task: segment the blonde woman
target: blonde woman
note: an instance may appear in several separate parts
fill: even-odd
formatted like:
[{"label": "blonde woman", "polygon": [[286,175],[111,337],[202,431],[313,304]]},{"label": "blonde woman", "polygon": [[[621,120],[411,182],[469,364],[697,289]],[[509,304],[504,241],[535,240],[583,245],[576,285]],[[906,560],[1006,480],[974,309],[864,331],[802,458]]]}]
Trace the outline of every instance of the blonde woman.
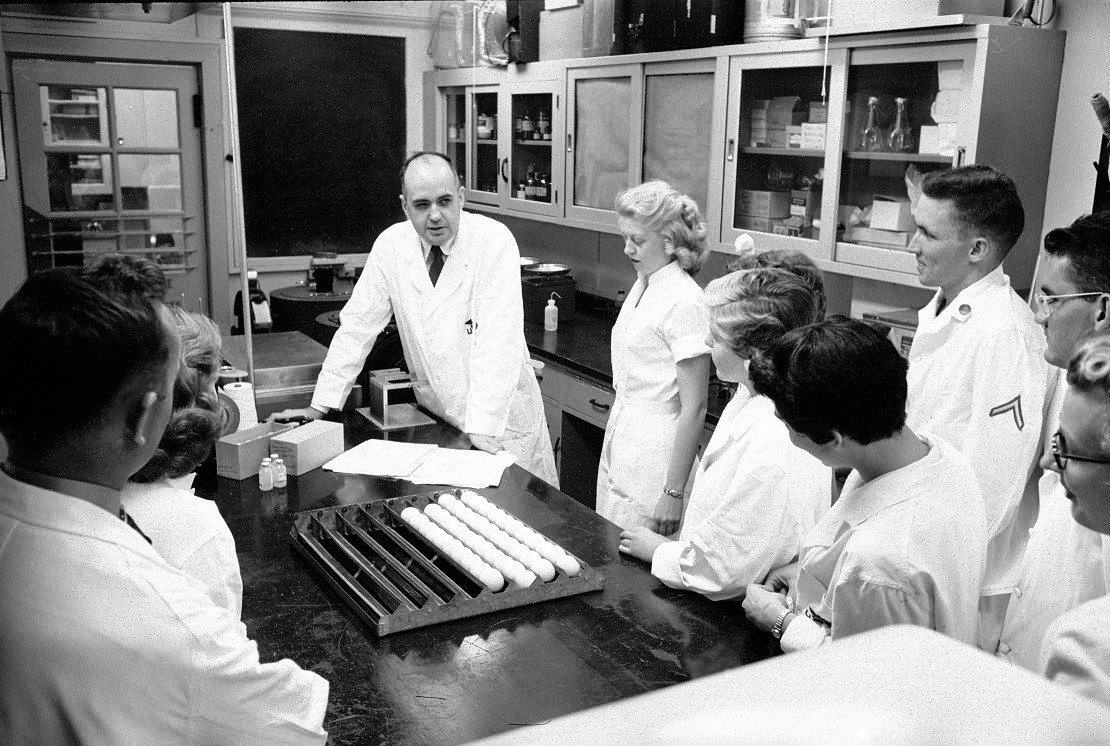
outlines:
[{"label": "blonde woman", "polygon": [[701,289],[692,277],[703,265],[707,252],[706,229],[696,202],[659,180],[622,191],[616,198],[618,225],[625,240],[625,252],[639,276],[627,297],[612,332],[611,349],[616,399],[606,427],[597,484],[597,512],[625,529],[642,526],[662,535],[674,534],[680,524],[686,491],[705,417],[710,360],[708,346],[709,316]]}]

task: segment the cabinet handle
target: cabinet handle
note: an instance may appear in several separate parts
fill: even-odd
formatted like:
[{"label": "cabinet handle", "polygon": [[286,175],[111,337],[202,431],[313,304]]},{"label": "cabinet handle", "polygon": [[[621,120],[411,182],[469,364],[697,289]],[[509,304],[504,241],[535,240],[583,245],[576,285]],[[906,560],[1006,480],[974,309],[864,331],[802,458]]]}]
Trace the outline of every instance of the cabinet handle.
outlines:
[{"label": "cabinet handle", "polygon": [[953,158],[953,167],[955,168],[962,167],[966,153],[966,147],[959,145]]},{"label": "cabinet handle", "polygon": [[508,178],[506,172],[506,168],[508,164],[508,159],[507,157],[502,160],[500,169],[500,173],[502,178],[504,182],[508,183]]},{"label": "cabinet handle", "polygon": [[572,152],[572,134],[568,133],[566,136],[566,149],[567,153]]},{"label": "cabinet handle", "polygon": [[726,158],[726,160],[730,162],[734,160],[735,148],[735,139],[731,137],[728,141],[728,148]]},{"label": "cabinet handle", "polygon": [[592,406],[600,411],[605,412],[609,411],[611,405],[601,403],[592,398],[588,401]]}]

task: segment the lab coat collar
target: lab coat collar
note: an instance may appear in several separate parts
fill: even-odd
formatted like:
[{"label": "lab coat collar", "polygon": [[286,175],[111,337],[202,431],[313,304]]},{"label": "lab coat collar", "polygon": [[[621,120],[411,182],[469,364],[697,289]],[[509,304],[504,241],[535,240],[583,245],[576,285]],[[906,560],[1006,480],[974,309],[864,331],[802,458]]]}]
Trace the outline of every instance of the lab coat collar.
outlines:
[{"label": "lab coat collar", "polygon": [[408,251],[408,275],[415,289],[423,295],[428,305],[425,310],[430,313],[462,284],[466,276],[466,269],[469,261],[468,240],[470,217],[464,210],[461,214],[458,231],[446,249],[442,246],[445,256],[450,257],[450,261],[446,261],[438,281],[434,287],[431,283],[425,261],[426,253],[430,248],[416,232],[409,221],[408,223],[414,247],[420,247],[421,251]]},{"label": "lab coat collar", "polygon": [[[445,258],[450,256],[455,243],[457,239],[457,234],[449,241],[439,246]],[[426,263],[431,248],[431,244],[421,237],[420,241],[422,248],[423,257]]]},{"label": "lab coat collar", "polygon": [[806,546],[832,546],[844,532],[868,520],[879,513],[903,502],[919,493],[913,486],[913,482],[928,475],[911,476],[910,489],[906,488],[904,482],[908,470],[928,470],[939,462],[944,456],[935,437],[927,433],[917,433],[929,445],[929,452],[920,460],[895,471],[883,475],[865,484],[859,484],[859,474],[853,471],[846,482],[844,494],[833,505],[823,519],[812,529],[805,542]]},{"label": "lab coat collar", "polygon": [[945,308],[937,315],[936,310],[942,291],[938,289],[931,302],[919,312],[919,330],[928,331],[944,325],[951,321],[962,323],[968,321],[985,295],[1000,287],[1009,287],[1010,281],[1000,265],[985,276],[966,288],[946,304]]},{"label": "lab coat collar", "polygon": [[116,515],[81,499],[21,482],[0,470],[0,512],[20,522],[47,529],[113,543],[146,556],[159,556],[145,538]]},{"label": "lab coat collar", "polygon": [[651,286],[664,283],[679,274],[685,273],[677,261],[672,261],[647,277],[646,285]]}]

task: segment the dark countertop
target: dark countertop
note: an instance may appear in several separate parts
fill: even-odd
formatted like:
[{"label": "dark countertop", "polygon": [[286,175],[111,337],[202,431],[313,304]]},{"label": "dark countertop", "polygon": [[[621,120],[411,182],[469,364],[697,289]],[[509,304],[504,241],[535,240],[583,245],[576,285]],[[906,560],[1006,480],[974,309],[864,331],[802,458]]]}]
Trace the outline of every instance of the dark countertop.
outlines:
[{"label": "dark countertop", "polygon": [[[244,584],[243,619],[265,662],[287,657],[329,679],[331,690],[325,727],[330,733],[329,744],[460,744],[766,658],[778,649],[773,639],[749,625],[738,602],[711,602],[696,594],[668,589],[651,576],[648,565],[618,554],[619,528],[515,465],[507,470],[499,487],[479,492],[560,544],[606,576],[605,590],[479,616],[377,638],[288,545],[293,512],[433,491],[404,481],[333,473],[320,469],[290,479],[287,490],[261,493],[254,478],[241,482],[201,472],[197,493],[214,498],[235,536]],[[458,447],[466,443],[462,434],[443,423],[389,433],[388,439]],[[354,412],[346,413],[346,447],[383,434]]]},{"label": "dark countertop", "polygon": [[[525,339],[531,353],[540,358],[560,364],[571,370],[611,386],[613,381],[610,340],[612,327],[616,319],[616,312],[609,301],[578,292],[576,296],[575,318],[573,322],[560,324],[557,332],[545,332],[542,324],[525,322]],[[721,413],[731,397],[731,391],[713,376],[710,383],[706,420],[707,424],[716,426]]]}]

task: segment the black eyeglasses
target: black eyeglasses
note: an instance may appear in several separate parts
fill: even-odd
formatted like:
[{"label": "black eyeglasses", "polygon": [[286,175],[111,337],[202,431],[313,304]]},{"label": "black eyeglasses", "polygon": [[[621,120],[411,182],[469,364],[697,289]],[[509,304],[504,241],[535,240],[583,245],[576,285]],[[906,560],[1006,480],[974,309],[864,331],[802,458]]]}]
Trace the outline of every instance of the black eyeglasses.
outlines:
[{"label": "black eyeglasses", "polygon": [[1065,470],[1069,460],[1091,463],[1110,465],[1110,458],[1094,458],[1074,455],[1067,452],[1067,444],[1062,432],[1058,431],[1053,435],[1052,442],[1052,452],[1054,460],[1057,466],[1061,471]]}]

